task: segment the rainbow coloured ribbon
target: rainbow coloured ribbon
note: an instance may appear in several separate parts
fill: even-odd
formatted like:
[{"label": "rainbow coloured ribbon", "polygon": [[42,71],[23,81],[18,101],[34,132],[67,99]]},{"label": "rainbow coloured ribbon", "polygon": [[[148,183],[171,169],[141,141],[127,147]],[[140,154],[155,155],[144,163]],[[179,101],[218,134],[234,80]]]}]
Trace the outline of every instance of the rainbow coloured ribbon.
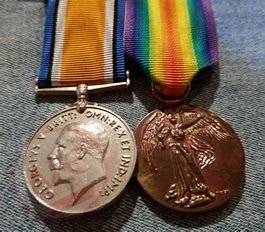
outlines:
[{"label": "rainbow coloured ribbon", "polygon": [[126,81],[125,71],[123,38],[124,30],[124,24],[125,4],[123,0],[47,0],[47,8],[44,43],[42,61],[40,73],[38,80],[38,87],[42,88],[62,86],[75,86],[79,84],[99,84]]},{"label": "rainbow coloured ribbon", "polygon": [[192,79],[209,75],[214,71],[218,64],[218,52],[216,30],[213,14],[209,0],[126,0],[125,51],[126,55],[138,65],[151,80],[152,82],[161,84],[162,88],[162,93],[167,96],[178,97],[182,96]]}]

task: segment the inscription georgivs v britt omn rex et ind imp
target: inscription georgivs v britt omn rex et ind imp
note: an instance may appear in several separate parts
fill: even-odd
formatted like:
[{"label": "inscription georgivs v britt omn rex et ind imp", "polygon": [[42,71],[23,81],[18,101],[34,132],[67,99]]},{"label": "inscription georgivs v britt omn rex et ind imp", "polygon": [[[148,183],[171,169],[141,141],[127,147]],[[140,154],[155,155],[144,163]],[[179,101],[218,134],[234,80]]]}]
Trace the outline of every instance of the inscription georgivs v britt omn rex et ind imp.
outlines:
[{"label": "inscription georgivs v britt omn rex et ind imp", "polygon": [[[74,108],[65,110],[48,120],[36,133],[30,143],[25,161],[25,175],[29,189],[36,198],[42,203],[48,207],[58,211],[70,213],[89,212],[100,208],[118,196],[128,182],[132,174],[136,160],[136,155],[135,142],[131,131],[118,116],[109,111],[97,106],[91,106],[82,114],[77,114]],[[83,206],[83,202],[87,202],[87,207]]]}]

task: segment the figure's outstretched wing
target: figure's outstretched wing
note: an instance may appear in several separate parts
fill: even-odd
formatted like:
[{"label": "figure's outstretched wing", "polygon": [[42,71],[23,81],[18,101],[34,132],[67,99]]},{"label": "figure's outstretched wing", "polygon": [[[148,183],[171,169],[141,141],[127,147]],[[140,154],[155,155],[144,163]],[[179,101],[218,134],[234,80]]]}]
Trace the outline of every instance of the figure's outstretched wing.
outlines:
[{"label": "figure's outstretched wing", "polygon": [[[193,150],[196,151],[197,156],[196,157],[200,167],[202,169],[213,163],[215,160],[215,153],[214,149],[209,142],[209,139],[218,140],[216,141],[222,142],[232,138],[232,136],[218,121],[215,117],[210,114],[206,115],[202,113],[188,113],[185,117],[185,112],[184,114],[184,124],[188,124],[188,122],[193,120],[194,123],[185,129],[188,136],[187,140]],[[185,118],[187,119],[185,123]]]},{"label": "figure's outstretched wing", "polygon": [[164,124],[163,122],[164,120],[165,114],[160,111],[157,112],[157,113],[153,115],[146,127],[144,131],[141,149],[144,158],[151,171],[155,171],[158,169],[157,168],[152,160],[152,157],[154,153],[158,146],[163,147],[162,137],[163,130],[166,128],[163,128]]},{"label": "figure's outstretched wing", "polygon": [[210,114],[204,115],[206,114],[201,113],[197,113],[197,116],[195,113],[193,117],[197,117],[199,119],[194,124],[188,127],[185,131],[190,135],[195,136],[199,138],[211,138],[220,141],[225,141],[232,138],[232,136],[218,121],[215,117]]}]

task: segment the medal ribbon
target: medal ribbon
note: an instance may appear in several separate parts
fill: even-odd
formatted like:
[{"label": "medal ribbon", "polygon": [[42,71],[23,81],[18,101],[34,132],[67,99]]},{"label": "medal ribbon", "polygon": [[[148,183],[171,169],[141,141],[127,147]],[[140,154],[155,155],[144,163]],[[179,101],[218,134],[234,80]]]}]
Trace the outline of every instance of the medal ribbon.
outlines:
[{"label": "medal ribbon", "polygon": [[126,0],[125,50],[126,56],[132,60],[144,71],[145,75],[149,77],[152,82],[161,84],[161,90],[164,95],[172,97],[179,97],[183,95],[187,87],[193,79],[204,77],[212,74],[218,64],[218,49],[215,23],[211,6],[209,0]]},{"label": "medal ribbon", "polygon": [[98,0],[94,1],[88,0],[48,0],[46,17],[44,43],[42,60],[40,74],[38,80],[38,87],[43,88],[61,86],[75,86],[79,84],[100,84],[126,81],[125,71],[123,39],[124,29],[124,24],[125,4],[123,0]]}]

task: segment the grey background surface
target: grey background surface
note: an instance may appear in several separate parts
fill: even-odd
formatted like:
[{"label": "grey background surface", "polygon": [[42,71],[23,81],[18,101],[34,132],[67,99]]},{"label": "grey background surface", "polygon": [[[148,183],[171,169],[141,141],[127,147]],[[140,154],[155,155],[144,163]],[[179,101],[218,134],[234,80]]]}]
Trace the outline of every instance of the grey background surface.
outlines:
[{"label": "grey background surface", "polygon": [[[212,0],[218,31],[220,59],[220,74],[218,78],[204,81],[195,84],[189,100],[193,104],[207,108],[221,116],[228,121],[241,138],[246,154],[246,178],[239,191],[229,203],[214,211],[203,214],[192,215],[173,213],[161,207],[145,195],[143,191],[134,179],[130,182],[125,193],[122,198],[117,204],[106,210],[95,215],[90,215],[62,221],[46,219],[36,214],[39,206],[27,193],[23,178],[23,152],[31,136],[37,128],[44,120],[75,100],[70,97],[42,97],[36,98],[34,94],[34,81],[38,74],[39,69],[43,36],[44,17],[45,9],[43,0],[0,0],[0,93],[1,97],[0,116],[0,231],[264,231],[265,184],[264,166],[265,162],[265,142],[264,138],[265,106],[265,0],[224,0]],[[95,101],[115,112],[125,119],[132,128],[150,111],[160,106],[153,97],[149,85],[137,71],[132,69],[133,76],[132,85],[129,90],[108,93],[91,96],[91,100]]]}]

